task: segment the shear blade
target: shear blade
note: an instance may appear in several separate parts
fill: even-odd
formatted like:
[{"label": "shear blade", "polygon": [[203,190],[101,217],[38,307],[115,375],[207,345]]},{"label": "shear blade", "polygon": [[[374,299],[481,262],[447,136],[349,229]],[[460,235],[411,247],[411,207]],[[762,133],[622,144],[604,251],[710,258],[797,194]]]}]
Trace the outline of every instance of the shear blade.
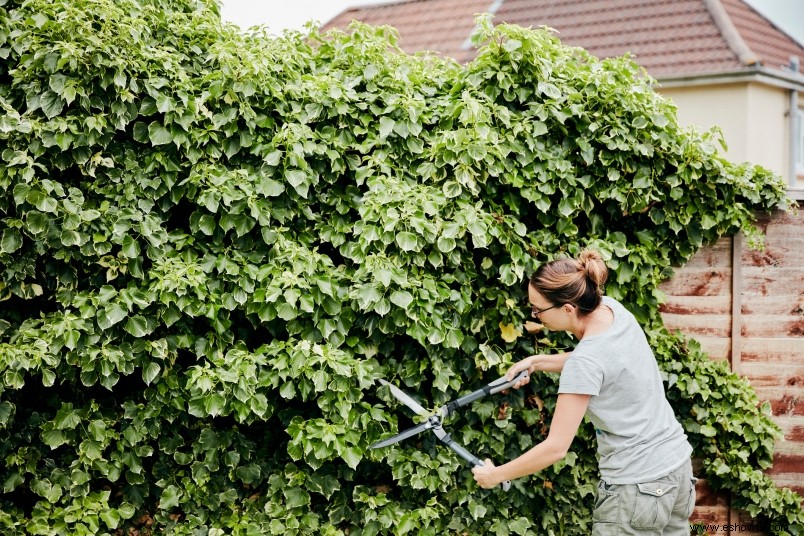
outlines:
[{"label": "shear blade", "polygon": [[394,444],[402,440],[420,433],[425,430],[431,428],[430,422],[426,422],[406,430],[396,435],[376,443],[370,446],[371,449],[380,448]]},{"label": "shear blade", "polygon": [[379,379],[379,382],[384,385],[388,386],[391,392],[394,396],[396,398],[417,414],[421,416],[426,416],[430,414],[428,411],[406,393],[394,385],[388,382],[383,379]]}]

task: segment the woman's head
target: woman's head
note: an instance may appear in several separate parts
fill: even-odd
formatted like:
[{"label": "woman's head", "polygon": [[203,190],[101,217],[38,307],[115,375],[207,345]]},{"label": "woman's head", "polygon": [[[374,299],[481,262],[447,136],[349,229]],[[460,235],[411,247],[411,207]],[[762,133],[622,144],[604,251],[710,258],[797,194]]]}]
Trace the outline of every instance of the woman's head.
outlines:
[{"label": "woman's head", "polygon": [[538,315],[537,309],[546,310],[546,306],[556,307],[566,304],[576,307],[579,315],[583,316],[590,313],[596,309],[600,303],[603,293],[602,289],[608,277],[608,270],[601,256],[596,250],[584,249],[576,259],[560,259],[542,265],[532,276],[529,283],[530,288],[543,297],[550,304],[539,304],[533,313]]}]

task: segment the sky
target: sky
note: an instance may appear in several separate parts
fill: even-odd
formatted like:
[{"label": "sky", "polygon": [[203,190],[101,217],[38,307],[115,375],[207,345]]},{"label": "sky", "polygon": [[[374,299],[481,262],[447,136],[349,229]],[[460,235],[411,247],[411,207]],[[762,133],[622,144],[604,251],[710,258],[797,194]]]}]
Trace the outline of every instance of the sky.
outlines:
[{"label": "sky", "polygon": [[[395,2],[400,0],[221,0],[223,19],[246,29],[254,25],[266,25],[271,33],[280,34],[285,29],[296,29],[301,30],[307,21],[314,20],[323,24],[347,8],[365,5]],[[804,0],[744,0],[780,28],[804,44]]]}]

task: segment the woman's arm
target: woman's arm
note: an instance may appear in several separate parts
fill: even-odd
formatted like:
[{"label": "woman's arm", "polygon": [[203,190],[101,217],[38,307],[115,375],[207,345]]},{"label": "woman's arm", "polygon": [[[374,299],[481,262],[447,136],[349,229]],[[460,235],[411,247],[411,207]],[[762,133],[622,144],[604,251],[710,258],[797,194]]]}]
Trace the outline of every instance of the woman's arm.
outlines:
[{"label": "woman's arm", "polygon": [[483,466],[474,467],[472,471],[475,479],[481,487],[488,489],[496,486],[503,482],[535,473],[562,459],[567,453],[580,425],[587,408],[591,395],[572,394],[566,393],[558,396],[555,412],[551,423],[550,430],[546,439],[517,458],[496,468],[491,461],[486,459]]},{"label": "woman's arm", "polygon": [[[506,373],[506,377],[512,381],[522,370],[527,370],[530,376],[536,371],[549,372],[562,372],[565,361],[571,356],[571,352],[565,352],[557,354],[538,354],[529,356],[514,364]],[[529,376],[514,385],[514,389],[518,389],[530,382]]]}]

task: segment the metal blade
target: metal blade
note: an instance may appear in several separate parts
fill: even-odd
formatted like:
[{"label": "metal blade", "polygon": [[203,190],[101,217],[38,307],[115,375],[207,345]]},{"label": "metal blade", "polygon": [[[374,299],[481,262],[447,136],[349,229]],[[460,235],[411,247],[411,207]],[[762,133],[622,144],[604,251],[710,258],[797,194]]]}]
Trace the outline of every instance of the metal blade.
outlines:
[{"label": "metal blade", "polygon": [[384,447],[398,442],[402,440],[415,435],[432,427],[431,423],[428,421],[406,430],[396,435],[374,444],[368,447],[372,449]]},{"label": "metal blade", "polygon": [[380,383],[389,387],[393,395],[401,402],[417,414],[421,416],[427,416],[431,414],[416,401],[399,388],[383,379],[379,379]]}]

